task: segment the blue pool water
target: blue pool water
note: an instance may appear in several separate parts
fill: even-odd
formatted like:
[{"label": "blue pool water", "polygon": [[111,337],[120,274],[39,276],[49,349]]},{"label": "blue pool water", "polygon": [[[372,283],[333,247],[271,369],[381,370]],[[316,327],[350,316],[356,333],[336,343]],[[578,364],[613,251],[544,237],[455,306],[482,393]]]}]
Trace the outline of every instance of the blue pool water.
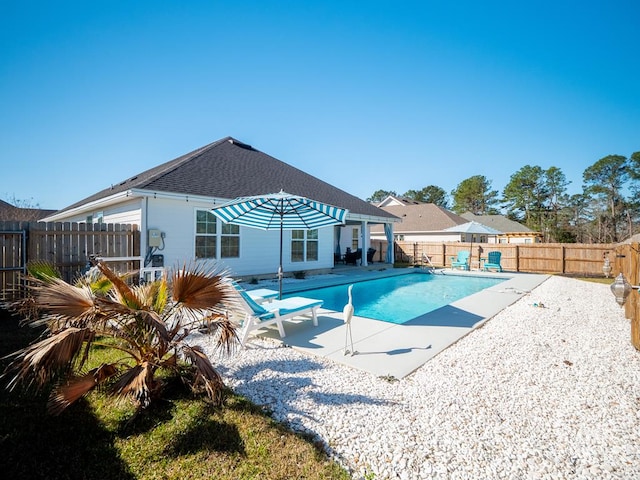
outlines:
[{"label": "blue pool water", "polygon": [[[419,316],[449,304],[454,301],[495,285],[504,281],[504,279],[481,277],[446,275],[434,275],[419,273],[409,274],[353,283],[353,303],[356,315],[397,324],[401,324]],[[324,300],[323,308],[341,312],[348,301],[347,285],[320,288],[291,294],[284,297],[301,296]]]}]

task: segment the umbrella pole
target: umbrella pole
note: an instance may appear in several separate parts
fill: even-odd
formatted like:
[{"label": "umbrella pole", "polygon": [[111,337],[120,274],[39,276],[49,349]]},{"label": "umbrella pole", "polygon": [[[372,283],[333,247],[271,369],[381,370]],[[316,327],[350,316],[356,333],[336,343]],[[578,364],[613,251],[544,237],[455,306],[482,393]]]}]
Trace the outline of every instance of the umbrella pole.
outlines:
[{"label": "umbrella pole", "polygon": [[282,291],[283,271],[282,267],[283,259],[283,218],[281,214],[280,221],[280,247],[279,266],[278,270],[279,288],[279,295],[278,299],[281,300],[282,298]]}]

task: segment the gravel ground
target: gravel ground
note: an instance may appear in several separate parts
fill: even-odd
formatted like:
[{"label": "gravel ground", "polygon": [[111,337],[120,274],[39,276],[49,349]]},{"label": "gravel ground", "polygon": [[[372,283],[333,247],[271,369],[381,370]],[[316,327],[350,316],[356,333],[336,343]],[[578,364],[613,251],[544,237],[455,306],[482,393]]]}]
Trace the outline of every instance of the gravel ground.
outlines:
[{"label": "gravel ground", "polygon": [[[323,442],[329,454],[351,471],[354,478],[397,479],[441,478],[446,479],[635,479],[640,478],[640,353],[630,345],[630,326],[606,285],[553,276],[542,285],[443,352],[404,380],[390,381],[322,359],[302,354],[271,341],[252,342],[252,346],[230,358],[215,358],[229,386],[272,412],[273,416],[297,430],[311,433]],[[198,341],[207,349],[210,338],[203,336]]]}]

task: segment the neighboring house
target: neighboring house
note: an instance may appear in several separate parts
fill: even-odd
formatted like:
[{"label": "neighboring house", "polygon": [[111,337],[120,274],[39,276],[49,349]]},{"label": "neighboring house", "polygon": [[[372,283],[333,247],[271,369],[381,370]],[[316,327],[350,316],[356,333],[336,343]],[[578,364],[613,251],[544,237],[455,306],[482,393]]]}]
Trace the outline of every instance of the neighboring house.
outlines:
[{"label": "neighboring house", "polygon": [[380,208],[384,207],[395,206],[401,206],[412,205],[425,204],[425,202],[418,201],[410,198],[404,197],[400,197],[389,195],[384,199],[380,202],[373,204]]},{"label": "neighboring house", "polygon": [[4,201],[0,200],[0,221],[24,221],[31,222],[38,221],[54,213],[56,210],[50,210],[34,208],[24,208],[16,207]]},{"label": "neighboring house", "polygon": [[497,243],[509,243],[513,244],[520,243],[539,243],[542,239],[542,234],[534,231],[525,226],[502,215],[476,215],[470,212],[467,212],[461,215],[469,221],[475,221],[487,226],[495,229],[503,233],[497,236]]},{"label": "neighboring house", "polygon": [[369,244],[368,227],[373,224],[388,225],[388,231],[398,219],[389,213],[233,138],[227,137],[138,174],[63,209],[48,217],[48,221],[137,224],[141,231],[141,248],[145,266],[163,264],[168,267],[195,260],[199,262],[214,260],[226,267],[234,274],[247,276],[275,273],[279,264],[279,232],[223,224],[210,211],[213,206],[241,196],[262,195],[281,191],[302,196],[350,210],[345,226],[322,228],[318,230],[285,232],[283,244],[283,268],[285,272],[333,268],[334,254],[339,246],[344,253],[346,246],[367,249]]},{"label": "neighboring house", "polygon": [[[447,228],[467,223],[466,219],[444,208],[432,203],[424,203],[413,200],[393,196],[389,196],[378,204],[381,209],[401,219],[400,223],[394,226],[394,232],[395,240],[402,241],[425,242],[432,242],[461,241],[461,233],[447,232],[442,231]],[[374,225],[371,229],[371,240],[385,240],[385,235],[382,226]]]}]

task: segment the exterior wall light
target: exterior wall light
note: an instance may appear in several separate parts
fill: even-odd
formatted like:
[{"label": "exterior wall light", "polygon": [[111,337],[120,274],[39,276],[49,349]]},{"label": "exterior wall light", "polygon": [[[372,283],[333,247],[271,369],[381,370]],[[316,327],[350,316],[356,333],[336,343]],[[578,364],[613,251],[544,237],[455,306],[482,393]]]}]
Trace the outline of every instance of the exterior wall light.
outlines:
[{"label": "exterior wall light", "polygon": [[634,286],[628,283],[628,282],[621,272],[610,286],[612,292],[615,297],[617,303],[621,306],[623,306],[627,298],[633,289],[639,290],[640,286]]}]

